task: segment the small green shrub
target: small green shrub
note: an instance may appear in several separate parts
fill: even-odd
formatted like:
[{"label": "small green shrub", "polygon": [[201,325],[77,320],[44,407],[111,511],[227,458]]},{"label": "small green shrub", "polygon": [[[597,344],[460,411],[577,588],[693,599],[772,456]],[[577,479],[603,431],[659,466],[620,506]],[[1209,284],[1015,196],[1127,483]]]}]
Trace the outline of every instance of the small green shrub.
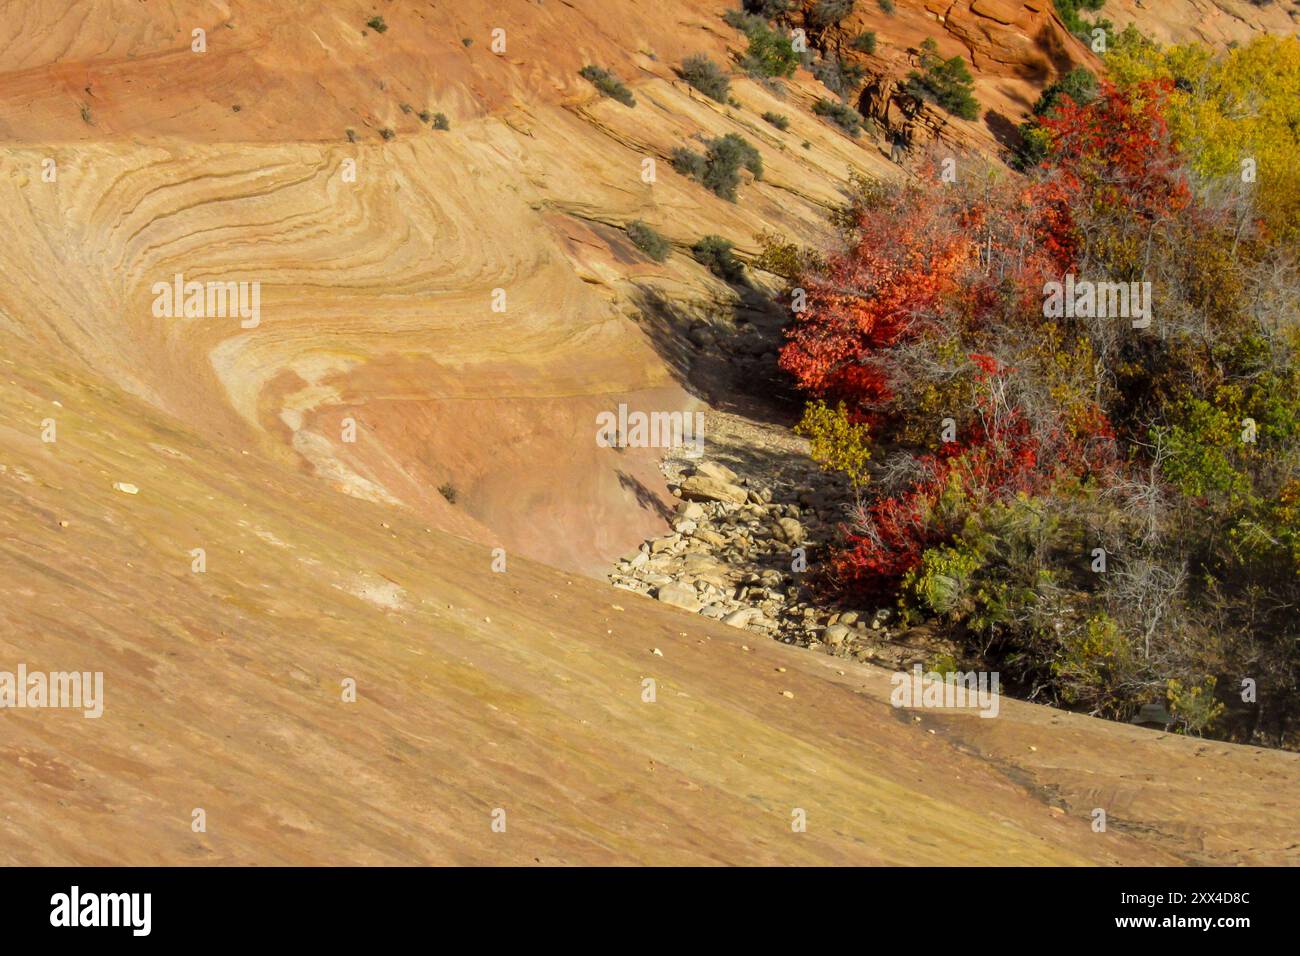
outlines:
[{"label": "small green shrub", "polygon": [[714,274],[728,282],[739,282],[744,276],[743,266],[732,254],[733,244],[717,235],[708,235],[697,241],[691,248],[696,259]]},{"label": "small green shrub", "polygon": [[450,124],[446,115],[440,112],[433,115],[432,127],[437,130],[446,131],[450,129]]},{"label": "small green shrub", "polygon": [[892,16],[895,12],[895,3],[891,0],[879,0],[879,5],[884,14]]},{"label": "small green shrub", "polygon": [[736,201],[737,189],[740,182],[739,169],[743,161],[742,153],[730,145],[719,146],[719,141],[715,140],[710,143],[706,161],[706,169],[701,181],[704,186],[717,195],[732,202]]},{"label": "small green shrub", "polygon": [[1034,105],[1033,112],[1035,116],[1047,115],[1053,111],[1061,97],[1067,95],[1077,104],[1082,105],[1090,102],[1097,97],[1098,85],[1096,76],[1085,68],[1079,67],[1070,71],[1046,88]]},{"label": "small green shrub", "polygon": [[835,123],[851,137],[857,137],[861,130],[863,119],[857,111],[842,103],[824,98],[819,100],[814,105],[813,110],[816,114],[825,117]]},{"label": "small green shrub", "polygon": [[824,29],[837,24],[853,12],[854,0],[817,0],[810,13],[810,21],[817,28]]},{"label": "small green shrub", "polygon": [[1094,22],[1085,21],[1080,15],[1080,11],[1097,12],[1104,6],[1104,0],[1054,0],[1054,5],[1062,21],[1071,33],[1086,41],[1090,41],[1092,29],[1099,28],[1106,30],[1108,41],[1113,39],[1114,29],[1112,22],[1105,18],[1096,18]]},{"label": "small green shrub", "polygon": [[754,146],[742,137],[734,133],[729,133],[718,139],[713,140],[710,145],[711,155],[724,157],[726,161],[730,163],[730,157],[735,155],[756,180],[761,180],[763,176],[763,165],[760,152]]},{"label": "small green shrub", "polygon": [[438,491],[447,502],[451,504],[455,504],[458,497],[457,489],[451,483],[447,482],[439,486]]},{"label": "small green shrub", "polygon": [[1192,736],[1201,736],[1212,728],[1214,724],[1226,709],[1224,704],[1216,700],[1214,690],[1217,682],[1214,677],[1207,677],[1201,685],[1192,684],[1185,688],[1182,682],[1171,678],[1167,683],[1167,697],[1171,711],[1180,730]]},{"label": "small green shrub", "polygon": [[726,103],[730,87],[730,82],[724,71],[703,54],[696,54],[686,58],[681,65],[679,72],[685,81],[700,92],[720,103]]},{"label": "small green shrub", "polygon": [[772,29],[758,17],[750,17],[742,28],[748,38],[748,48],[740,64],[751,76],[772,78],[781,77],[787,78],[793,75],[799,63],[799,58],[793,48],[792,39],[785,34]]},{"label": "small green shrub", "polygon": [[916,100],[932,102],[952,114],[971,121],[978,116],[979,106],[973,95],[973,78],[960,55],[945,60],[939,55],[937,43],[933,38],[928,38],[922,44],[921,71],[911,70],[904,85],[905,92]]},{"label": "small green shrub", "polygon": [[671,164],[676,171],[687,177],[702,181],[708,168],[708,160],[704,155],[684,147],[674,148],[671,158]]},{"label": "small green shrub", "polygon": [[662,262],[667,259],[671,250],[671,245],[668,240],[655,230],[641,220],[636,220],[628,224],[626,231],[629,238],[635,246],[656,262]]},{"label": "small green shrub", "polygon": [[702,183],[708,189],[721,197],[734,202],[740,181],[739,169],[744,165],[756,179],[762,179],[763,167],[761,156],[756,148],[741,136],[732,133],[709,141],[707,154],[703,155],[683,147],[675,149],[671,158],[672,166],[679,172]]},{"label": "small green shrub", "polygon": [[390,128],[383,128],[379,131],[382,138],[386,141],[390,141],[394,139],[396,135],[394,130]]},{"label": "small green shrub", "polygon": [[724,22],[743,33],[749,34],[751,30],[768,27],[762,15],[753,14],[743,9],[732,9],[726,11],[723,15]]},{"label": "small green shrub", "polygon": [[873,31],[866,31],[857,35],[850,43],[850,47],[855,50],[868,54],[875,54],[877,47],[877,34]]},{"label": "small green shrub", "polygon": [[617,100],[630,108],[635,107],[636,102],[630,91],[617,76],[609,71],[594,65],[587,65],[579,71],[580,75],[594,85],[602,95]]},{"label": "small green shrub", "polygon": [[760,255],[752,262],[755,267],[782,277],[792,285],[797,285],[803,277],[824,272],[826,265],[825,258],[813,248],[803,247],[789,241],[780,233],[764,231],[754,235],[761,247]]},{"label": "small green shrub", "polygon": [[762,118],[771,125],[783,131],[789,128],[790,122],[787,116],[769,111],[762,114]]},{"label": "small green shrub", "polygon": [[388,28],[382,16],[375,16],[367,21],[365,24],[376,32],[381,34],[385,32]]}]

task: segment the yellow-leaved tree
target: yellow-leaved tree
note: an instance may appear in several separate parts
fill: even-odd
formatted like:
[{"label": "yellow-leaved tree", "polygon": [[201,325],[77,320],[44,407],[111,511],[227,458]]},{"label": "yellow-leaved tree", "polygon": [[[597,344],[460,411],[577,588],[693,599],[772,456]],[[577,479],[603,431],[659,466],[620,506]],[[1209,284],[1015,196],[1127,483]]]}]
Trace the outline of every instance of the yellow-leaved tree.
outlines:
[{"label": "yellow-leaved tree", "polygon": [[1296,169],[1300,148],[1300,37],[1263,35],[1248,43],[1217,53],[1199,42],[1163,47],[1129,27],[1117,38],[1106,58],[1109,77],[1121,87],[1152,78],[1169,78],[1175,85],[1169,99],[1168,117],[1172,133],[1200,176],[1240,184],[1245,195],[1253,194],[1254,207],[1273,241],[1293,241],[1300,237],[1300,170]]}]

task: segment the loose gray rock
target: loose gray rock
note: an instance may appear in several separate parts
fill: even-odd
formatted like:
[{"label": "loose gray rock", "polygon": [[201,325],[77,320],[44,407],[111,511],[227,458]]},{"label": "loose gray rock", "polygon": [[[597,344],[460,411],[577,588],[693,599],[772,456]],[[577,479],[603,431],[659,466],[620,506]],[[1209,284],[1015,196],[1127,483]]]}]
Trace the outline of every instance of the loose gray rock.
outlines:
[{"label": "loose gray rock", "polygon": [[837,647],[843,643],[851,634],[851,630],[848,626],[841,624],[835,624],[827,627],[822,631],[821,640],[830,646]]},{"label": "loose gray rock", "polygon": [[804,531],[800,522],[793,518],[784,517],[777,520],[772,530],[774,537],[783,543],[792,546],[796,546],[802,542],[804,535]]},{"label": "loose gray rock", "polygon": [[705,517],[705,510],[703,506],[697,502],[682,502],[677,506],[676,511],[680,518],[698,521]]},{"label": "loose gray rock", "polygon": [[655,597],[662,603],[689,611],[693,613],[700,611],[702,607],[693,588],[680,582],[670,581],[669,583],[660,585],[657,589]]},{"label": "loose gray rock", "polygon": [[739,476],[729,468],[716,462],[710,461],[703,461],[696,464],[695,474],[715,479],[726,484],[737,484]]},{"label": "loose gray rock", "polygon": [[705,475],[696,474],[684,479],[680,487],[681,498],[692,501],[719,501],[740,505],[745,503],[748,494],[746,490],[723,480]]}]

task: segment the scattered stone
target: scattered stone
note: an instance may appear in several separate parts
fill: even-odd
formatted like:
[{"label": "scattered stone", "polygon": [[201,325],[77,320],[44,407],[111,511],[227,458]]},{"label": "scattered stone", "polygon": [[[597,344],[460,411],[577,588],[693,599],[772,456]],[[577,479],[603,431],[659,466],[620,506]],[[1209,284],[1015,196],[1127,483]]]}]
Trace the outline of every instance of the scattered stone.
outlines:
[{"label": "scattered stone", "polygon": [[680,534],[674,534],[667,537],[658,539],[651,543],[650,548],[651,554],[658,554],[669,550],[681,540]]},{"label": "scattered stone", "polygon": [[711,461],[701,461],[696,465],[695,474],[713,478],[724,483],[734,484],[738,482],[739,476],[731,469],[719,463]]},{"label": "scattered stone", "polygon": [[702,505],[697,502],[691,501],[687,501],[679,504],[676,509],[676,513],[683,519],[698,521],[705,517],[705,511]]},{"label": "scattered stone", "polygon": [[815,464],[796,457],[777,466],[781,474],[740,475],[719,462],[669,455],[661,464],[670,490],[680,499],[668,520],[672,532],[644,542],[637,550],[623,557],[609,576],[616,587],[637,592],[731,626],[801,646],[817,645],[833,655],[846,655],[851,646],[855,656],[870,649],[864,616],[856,612],[839,612],[840,618],[805,598],[804,576],[792,571],[790,550],[803,546],[815,561],[819,544],[834,539],[836,517],[849,500],[847,487],[840,492],[810,491],[825,486],[825,478]]},{"label": "scattered stone", "polygon": [[687,585],[679,582],[671,581],[658,587],[655,596],[660,602],[695,613],[701,610],[702,605],[696,598],[694,589]]},{"label": "scattered stone", "polygon": [[821,639],[824,643],[834,647],[840,646],[851,635],[851,629],[847,626],[843,624],[833,624],[823,629],[821,635]]},{"label": "scattered stone", "polygon": [[139,489],[135,484],[120,482],[114,482],[113,486],[116,491],[131,495],[136,495],[139,493]]},{"label": "scattered stone", "polygon": [[713,501],[726,502],[738,505],[744,504],[747,498],[747,490],[718,479],[702,475],[693,475],[683,480],[679,490],[684,499],[694,501]]}]

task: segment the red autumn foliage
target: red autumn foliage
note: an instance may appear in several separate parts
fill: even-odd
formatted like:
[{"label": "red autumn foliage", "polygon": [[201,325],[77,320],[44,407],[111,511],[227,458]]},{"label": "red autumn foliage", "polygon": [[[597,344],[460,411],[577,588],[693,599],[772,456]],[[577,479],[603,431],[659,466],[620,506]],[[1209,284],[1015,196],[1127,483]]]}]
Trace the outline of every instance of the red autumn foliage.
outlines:
[{"label": "red autumn foliage", "polygon": [[881,597],[893,593],[902,577],[920,562],[925,550],[950,538],[959,529],[963,515],[1022,493],[1031,496],[1049,489],[1064,473],[1078,474],[1080,467],[1100,467],[1109,463],[1108,444],[1092,449],[1087,441],[1054,434],[1039,438],[1023,414],[1000,403],[1006,376],[1015,372],[989,355],[973,354],[977,381],[983,386],[978,402],[982,427],[966,442],[949,444],[939,453],[921,459],[922,475],[904,494],[881,497],[862,509],[831,560],[830,577],[839,592],[854,597]]},{"label": "red autumn foliage", "polygon": [[1148,81],[1123,91],[1103,80],[1098,98],[1082,106],[1065,96],[1053,115],[1040,120],[1051,136],[1051,153],[1042,166],[1050,172],[1034,185],[1035,198],[1044,211],[1039,237],[1062,273],[1075,267],[1080,253],[1079,213],[1147,223],[1164,219],[1188,207],[1193,197],[1181,170],[1181,159],[1164,117],[1171,81],[1162,79]]},{"label": "red autumn foliage", "polygon": [[937,315],[943,298],[958,289],[958,279],[977,253],[970,239],[952,218],[941,198],[932,193],[905,190],[859,211],[855,244],[845,252],[831,258],[824,273],[805,278],[806,309],[797,314],[780,362],[811,395],[833,402],[843,400],[858,414],[877,407],[890,397],[886,376],[875,360],[901,339],[918,333],[918,324]]},{"label": "red autumn foliage", "polygon": [[[853,241],[846,251],[831,258],[822,274],[804,278],[808,308],[795,316],[780,363],[812,397],[845,403],[856,418],[886,425],[901,372],[896,360],[898,345],[940,331],[965,342],[1025,340],[1041,321],[1043,283],[1077,268],[1087,246],[1079,223],[1101,217],[1139,227],[1180,210],[1191,200],[1161,113],[1168,87],[1152,82],[1127,93],[1106,85],[1096,101],[1083,106],[1067,102],[1043,124],[1053,132],[1053,171],[1027,184],[989,179],[963,189],[940,185],[923,171],[919,178],[933,185],[899,189],[864,204],[857,211]],[[831,578],[842,591],[858,594],[889,594],[929,548],[951,537],[959,529],[945,526],[945,499],[960,499],[962,514],[1021,493],[1040,494],[1065,475],[1090,476],[1114,464],[1114,429],[1099,405],[1030,408],[1017,405],[1006,384],[1019,373],[991,354],[974,352],[967,373],[976,386],[978,427],[965,439],[919,459],[923,475],[902,493],[879,498],[863,508],[833,559]]]}]

